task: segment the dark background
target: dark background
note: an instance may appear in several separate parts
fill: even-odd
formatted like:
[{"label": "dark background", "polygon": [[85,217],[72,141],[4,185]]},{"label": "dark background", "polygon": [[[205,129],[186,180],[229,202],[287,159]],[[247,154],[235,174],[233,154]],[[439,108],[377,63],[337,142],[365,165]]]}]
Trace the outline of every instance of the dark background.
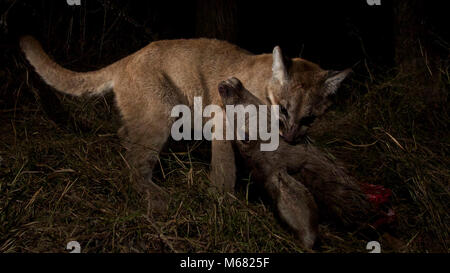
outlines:
[{"label": "dark background", "polygon": [[[153,40],[181,38],[210,37],[229,40],[254,53],[270,52],[275,45],[280,45],[289,56],[301,56],[325,67],[343,67],[350,66],[363,59],[367,59],[374,63],[390,65],[394,63],[396,36],[403,35],[416,25],[423,25],[438,38],[445,38],[447,21],[445,17],[446,9],[439,3],[427,1],[398,1],[407,3],[403,11],[396,12],[395,8],[399,5],[390,1],[382,0],[380,5],[369,6],[366,0],[340,1],[241,1],[231,0],[209,1],[111,1],[102,0],[81,1],[81,6],[69,6],[64,0],[50,1],[2,0],[2,43],[13,43],[19,35],[30,34],[36,36],[48,49],[58,48],[54,51],[63,57],[74,56],[81,58],[90,56],[95,49],[97,53],[96,59],[89,58],[91,63],[100,62],[109,63],[111,56],[118,58],[120,54],[125,55],[145,45]],[[401,26],[396,21],[399,16],[410,13],[415,15],[415,19]],[[423,35],[419,29],[415,29],[417,36]]]},{"label": "dark background", "polygon": [[[53,1],[2,0],[0,7],[1,16],[0,29],[0,47],[5,54],[17,48],[18,37],[27,34],[35,36],[55,59],[67,67],[83,71],[97,68],[121,58],[139,49],[153,40],[183,38],[208,37],[228,40],[254,53],[270,52],[275,45],[280,45],[289,58],[299,56],[319,64],[326,69],[341,69],[364,63],[355,69],[368,70],[368,65],[376,72],[402,66],[415,70],[414,59],[423,59],[424,51],[432,67],[438,70],[448,58],[446,9],[439,3],[419,0],[407,1],[381,1],[381,5],[369,5],[366,0],[340,1],[242,1],[230,0],[208,1],[204,0],[190,1],[111,1],[103,0],[81,1],[81,6],[69,6],[65,0]],[[7,64],[9,60],[3,60],[2,64]]]}]

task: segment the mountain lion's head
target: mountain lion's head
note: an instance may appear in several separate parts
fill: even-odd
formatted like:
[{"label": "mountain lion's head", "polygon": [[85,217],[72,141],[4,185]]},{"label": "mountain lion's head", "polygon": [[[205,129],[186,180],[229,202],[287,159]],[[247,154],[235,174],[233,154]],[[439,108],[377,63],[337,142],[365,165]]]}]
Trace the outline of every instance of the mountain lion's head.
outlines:
[{"label": "mountain lion's head", "polygon": [[296,143],[304,136],[315,119],[323,115],[332,103],[331,96],[335,94],[341,83],[348,75],[352,69],[348,69],[341,71],[330,71],[322,70],[319,66],[299,58],[295,58],[290,60],[284,58],[278,45],[273,52],[272,77],[267,87],[266,93],[268,101],[272,104],[276,104],[280,105],[280,133],[285,140],[290,143]]}]

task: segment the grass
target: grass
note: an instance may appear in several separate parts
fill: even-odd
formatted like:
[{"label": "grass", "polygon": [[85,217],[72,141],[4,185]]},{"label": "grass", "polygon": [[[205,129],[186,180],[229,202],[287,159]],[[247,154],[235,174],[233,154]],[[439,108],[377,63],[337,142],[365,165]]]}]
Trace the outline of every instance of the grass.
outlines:
[{"label": "grass", "polygon": [[[0,111],[0,252],[68,252],[65,248],[68,242],[74,240],[80,242],[83,252],[302,252],[292,235],[279,224],[270,206],[252,193],[255,187],[250,176],[241,176],[236,194],[223,197],[208,193],[209,145],[205,142],[172,143],[161,155],[159,168],[155,180],[171,193],[172,201],[168,214],[162,217],[148,218],[133,187],[129,170],[123,158],[124,151],[116,134],[120,122],[111,97],[76,99],[59,95],[64,105],[75,118],[66,126],[57,125],[46,115],[40,102],[32,95],[36,88],[49,88],[38,84],[36,79],[27,79],[23,61],[15,59],[2,71],[1,94],[13,94],[0,103],[11,106]],[[315,126],[311,133],[317,144],[347,165],[351,173],[361,181],[385,186],[393,190],[392,205],[397,215],[397,222],[384,230],[348,230],[336,227],[332,224],[322,224],[318,252],[366,252],[367,241],[380,240],[383,252],[449,252],[449,149],[448,112],[446,101],[437,110],[426,107],[419,99],[409,96],[407,90],[413,87],[409,78],[393,71],[372,79],[359,77],[343,86],[343,95],[337,98],[338,105]],[[442,89],[448,92],[449,80],[448,73],[443,73]],[[13,77],[12,71],[20,71],[19,76]]]},{"label": "grass", "polygon": [[38,115],[30,119],[14,121],[15,125],[5,129],[18,133],[8,141],[2,138],[1,221],[1,252],[63,252],[67,241],[78,240],[86,252],[170,252],[174,251],[213,252],[244,252],[256,250],[268,252],[297,250],[289,234],[278,226],[271,213],[263,204],[248,204],[242,194],[229,202],[208,194],[207,163],[198,158],[200,146],[196,143],[187,148],[189,152],[167,152],[161,156],[163,168],[158,182],[171,192],[174,200],[167,216],[156,219],[147,219],[144,207],[140,206],[139,197],[133,189],[131,179],[122,156],[123,150],[118,139],[113,133],[105,135],[90,132],[80,135],[60,129]]},{"label": "grass", "polygon": [[[352,81],[347,88],[353,92],[357,89],[365,91],[353,93],[355,97],[348,99],[346,103],[341,103],[341,110],[327,116],[325,121],[315,129],[320,143],[336,157],[346,162],[351,172],[362,181],[385,186],[392,189],[393,193],[392,203],[397,214],[397,226],[393,232],[400,238],[403,246],[401,250],[409,251],[430,252],[440,251],[449,252],[449,226],[450,222],[449,211],[449,188],[450,174],[449,167],[449,153],[450,143],[448,102],[444,101],[434,109],[423,104],[424,98],[411,96],[411,89],[420,88],[419,84],[408,75],[390,72],[371,83]],[[449,80],[448,72],[444,72],[442,80],[442,90],[448,95]]]}]

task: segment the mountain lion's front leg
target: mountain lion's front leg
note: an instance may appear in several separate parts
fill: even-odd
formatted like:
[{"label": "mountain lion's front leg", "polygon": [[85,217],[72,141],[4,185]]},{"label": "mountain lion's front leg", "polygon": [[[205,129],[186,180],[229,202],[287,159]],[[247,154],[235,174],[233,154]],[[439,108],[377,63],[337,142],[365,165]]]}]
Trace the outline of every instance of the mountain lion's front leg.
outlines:
[{"label": "mountain lion's front leg", "polygon": [[210,178],[212,184],[218,192],[233,192],[236,180],[236,169],[234,153],[232,145],[230,141],[222,140],[213,140],[212,143],[211,169]]}]

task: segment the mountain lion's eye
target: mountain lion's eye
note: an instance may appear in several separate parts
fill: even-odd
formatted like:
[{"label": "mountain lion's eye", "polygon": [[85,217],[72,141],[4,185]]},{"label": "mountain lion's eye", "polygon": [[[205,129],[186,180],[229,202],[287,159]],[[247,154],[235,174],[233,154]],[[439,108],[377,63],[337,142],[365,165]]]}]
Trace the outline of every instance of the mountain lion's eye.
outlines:
[{"label": "mountain lion's eye", "polygon": [[300,124],[305,126],[309,126],[315,121],[316,117],[314,116],[305,116],[307,117],[303,117],[300,121]]},{"label": "mountain lion's eye", "polygon": [[286,117],[288,117],[289,114],[288,113],[287,109],[282,105],[280,105],[280,110],[282,114]]}]

